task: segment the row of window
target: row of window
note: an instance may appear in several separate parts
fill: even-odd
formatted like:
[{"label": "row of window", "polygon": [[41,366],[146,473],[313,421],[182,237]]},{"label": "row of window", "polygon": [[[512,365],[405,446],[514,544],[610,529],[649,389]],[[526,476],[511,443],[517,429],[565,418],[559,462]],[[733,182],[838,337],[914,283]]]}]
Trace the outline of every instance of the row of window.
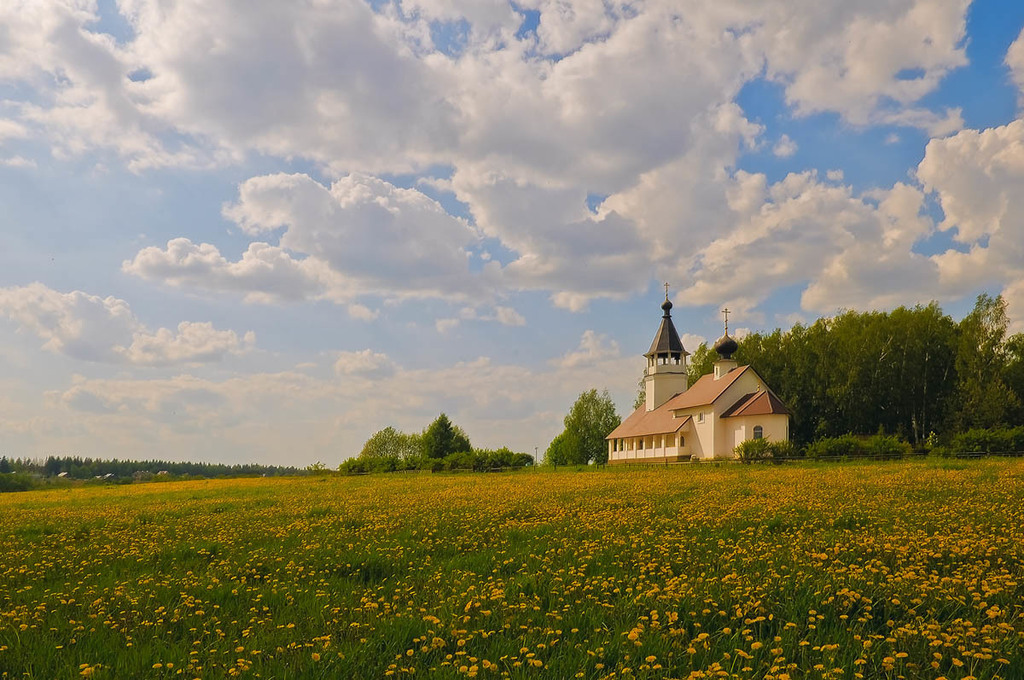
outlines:
[{"label": "row of window", "polygon": [[[684,435],[679,434],[677,443],[674,435],[655,435],[652,439],[651,448],[662,448],[670,446],[676,446],[683,447],[685,443]],[[629,442],[632,440],[621,439],[617,439],[613,441],[613,451],[622,451],[629,450]],[[648,437],[644,437],[634,441],[634,446],[635,450],[644,451]],[[760,424],[753,427],[753,439],[763,439],[764,435],[763,428]],[[702,422],[703,418],[703,412],[698,415],[698,422]]]}]

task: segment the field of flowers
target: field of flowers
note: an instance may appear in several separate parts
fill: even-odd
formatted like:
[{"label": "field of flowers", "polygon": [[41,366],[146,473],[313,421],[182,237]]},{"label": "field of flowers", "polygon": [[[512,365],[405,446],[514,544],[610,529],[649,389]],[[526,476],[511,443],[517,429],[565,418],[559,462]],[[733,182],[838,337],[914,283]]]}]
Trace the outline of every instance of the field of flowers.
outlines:
[{"label": "field of flowers", "polygon": [[83,488],[0,495],[0,678],[335,678],[428,677],[599,678],[1024,678],[1024,460],[803,465],[767,467],[733,465],[469,475],[429,475],[226,480]]}]

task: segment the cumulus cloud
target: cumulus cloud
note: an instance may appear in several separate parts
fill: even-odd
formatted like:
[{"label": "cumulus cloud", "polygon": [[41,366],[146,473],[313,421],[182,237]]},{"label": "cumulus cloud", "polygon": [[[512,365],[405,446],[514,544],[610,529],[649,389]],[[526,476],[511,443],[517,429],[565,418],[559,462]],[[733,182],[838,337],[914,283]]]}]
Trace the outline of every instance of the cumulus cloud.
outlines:
[{"label": "cumulus cloud", "polygon": [[103,298],[78,291],[63,294],[36,282],[27,286],[0,288],[0,312],[18,324],[20,328],[33,333],[44,341],[43,349],[84,361],[152,366],[218,361],[230,354],[238,354],[252,347],[256,340],[251,330],[240,338],[234,331],[215,329],[212,324],[203,322],[182,322],[176,330],[162,328],[151,332],[136,318],[125,301],[112,297]]},{"label": "cumulus cloud", "polygon": [[1019,91],[1019,105],[1024,110],[1024,28],[1022,31],[1009,47],[1005,57],[1005,63],[1009,69],[1011,78]]},{"label": "cumulus cloud", "polygon": [[[184,238],[172,239],[165,248],[147,247],[122,266],[127,273],[173,285],[203,290],[243,293],[250,302],[325,298],[338,302],[352,302],[357,296],[371,294],[391,299],[411,297],[464,297],[470,288],[485,286],[486,275],[470,276],[467,249],[478,237],[465,221],[448,214],[438,203],[415,189],[403,189],[376,178],[353,173],[326,187],[304,174],[277,174],[252,178],[240,184],[238,200],[222,210],[244,232],[254,237],[281,231],[277,246],[260,241],[252,242],[240,260],[229,261],[211,244],[195,244]],[[356,317],[367,318],[373,316],[365,306],[352,307]]]},{"label": "cumulus cloud", "polygon": [[375,352],[369,349],[359,351],[346,351],[340,352],[334,366],[335,373],[341,376],[379,377],[393,373],[396,366],[386,354]]},{"label": "cumulus cloud", "polygon": [[962,295],[983,286],[1003,286],[1015,309],[1024,275],[1024,198],[1019,189],[1024,181],[1024,120],[1017,120],[1007,125],[981,130],[964,130],[953,136],[929,142],[925,155],[917,169],[917,175],[927,191],[934,192],[944,216],[939,228],[949,232],[963,248],[949,250],[934,257],[939,269],[939,279],[943,289],[960,291]]},{"label": "cumulus cloud", "polygon": [[[562,427],[562,419],[581,389],[611,387],[615,399],[626,407],[633,402],[635,381],[643,372],[643,362],[637,354],[625,358],[610,350],[606,338],[585,335],[579,349],[591,356],[566,363],[557,361],[537,369],[494,361],[485,357],[433,368],[404,368],[374,350],[339,352],[335,377],[288,371],[212,379],[187,374],[155,379],[74,377],[68,386],[47,394],[49,412],[78,434],[61,438],[62,443],[84,453],[97,451],[97,441],[102,441],[104,455],[127,455],[143,446],[157,458],[185,446],[198,459],[224,459],[234,451],[246,460],[298,464],[356,454],[367,436],[388,424],[406,431],[418,431],[443,410],[466,429],[477,446],[508,446],[521,451],[544,446]],[[27,427],[16,410],[17,416],[9,427]],[[297,452],[295,441],[304,442]]]},{"label": "cumulus cloud", "polygon": [[[784,85],[788,101],[800,112],[835,111],[856,125],[886,120],[927,127],[937,124],[913,106],[951,70],[966,63],[963,43],[967,0],[884,0],[871,4],[813,0],[697,4],[682,11],[675,1],[534,0],[524,1],[407,0],[375,10],[366,2],[291,3],[255,8],[242,0],[188,1],[168,6],[155,0],[134,0],[118,6],[133,32],[123,44],[95,31],[96,6],[88,2],[21,2],[7,3],[1,22],[12,36],[0,50],[0,78],[29,82],[52,103],[25,107],[24,116],[47,129],[54,143],[69,153],[103,146],[114,149],[139,167],[172,163],[224,162],[252,150],[283,157],[302,156],[345,171],[392,172],[442,163],[494,161],[515,175],[581,176],[593,182],[653,169],[686,149],[686,126],[676,125],[731,100],[743,83],[764,74]],[[527,8],[538,12],[537,30],[517,33]],[[437,45],[433,35],[456,35],[454,45]]]},{"label": "cumulus cloud", "polygon": [[792,156],[798,151],[798,146],[788,135],[783,134],[774,145],[772,150],[774,155],[781,158],[787,158]]},{"label": "cumulus cloud", "polygon": [[472,307],[463,307],[459,312],[458,317],[440,318],[435,323],[435,327],[438,332],[443,334],[459,326],[462,321],[470,320],[490,322],[495,322],[507,326],[522,326],[526,324],[526,319],[514,308],[498,305],[493,308],[493,312],[486,310],[482,311]]},{"label": "cumulus cloud", "polygon": [[[888,124],[917,127],[937,136],[953,134],[964,124],[957,109],[933,110],[922,103],[948,72],[965,64],[966,0],[881,0],[869,4],[830,0],[703,3],[681,11],[678,2],[405,0],[376,9],[360,0],[253,7],[241,0],[187,1],[168,6],[153,0],[135,0],[118,6],[132,31],[121,43],[95,30],[97,8],[89,2],[19,2],[0,10],[12,38],[0,42],[0,78],[25,85],[36,95],[16,108],[11,120],[20,132],[40,132],[59,155],[110,148],[137,170],[163,165],[205,165],[238,161],[251,153],[312,160],[339,180],[327,187],[302,174],[250,178],[224,214],[255,239],[239,260],[188,238],[145,249],[124,265],[127,272],[195,290],[240,292],[249,301],[328,299],[353,306],[360,296],[463,298],[468,290],[543,290],[557,306],[580,311],[597,297],[621,299],[644,291],[653,275],[709,281],[724,278],[728,235],[750,218],[736,202],[756,198],[746,177],[734,176],[735,159],[763,133],[733,102],[745,84],[762,77],[779,84],[797,115],[829,111],[854,125]],[[433,185],[450,189],[473,217],[467,224],[415,190],[401,189],[379,177],[441,167]],[[775,237],[761,239],[762,261],[784,250],[786,233],[799,253],[815,251],[821,239],[807,217],[802,226],[770,228]],[[470,223],[512,253],[510,260],[471,273],[466,256],[478,238]],[[795,211],[796,198],[769,201],[768,212]],[[520,31],[525,9],[537,11],[537,29]],[[783,157],[796,149],[785,136],[774,147]],[[771,271],[762,281],[787,281],[795,275]],[[1006,58],[1014,74],[1018,60],[1016,44]],[[595,212],[588,207],[594,196],[605,197]]]},{"label": "cumulus cloud", "polygon": [[556,359],[552,360],[551,364],[563,368],[577,368],[595,365],[602,361],[620,356],[620,350],[617,342],[611,339],[607,335],[598,333],[592,330],[586,330],[581,337],[579,346],[575,349]]}]

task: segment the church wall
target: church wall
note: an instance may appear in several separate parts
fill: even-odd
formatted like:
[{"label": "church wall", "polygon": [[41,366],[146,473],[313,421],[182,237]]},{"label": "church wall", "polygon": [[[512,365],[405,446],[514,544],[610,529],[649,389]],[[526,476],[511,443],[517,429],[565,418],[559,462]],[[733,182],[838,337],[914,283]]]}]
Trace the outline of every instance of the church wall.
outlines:
[{"label": "church wall", "polygon": [[747,370],[724,391],[715,404],[716,416],[714,458],[736,458],[734,451],[737,444],[747,438],[751,438],[752,426],[744,429],[746,422],[736,422],[746,419],[734,418],[719,418],[720,414],[726,411],[745,395],[763,389],[763,384],[758,376],[752,370]]}]

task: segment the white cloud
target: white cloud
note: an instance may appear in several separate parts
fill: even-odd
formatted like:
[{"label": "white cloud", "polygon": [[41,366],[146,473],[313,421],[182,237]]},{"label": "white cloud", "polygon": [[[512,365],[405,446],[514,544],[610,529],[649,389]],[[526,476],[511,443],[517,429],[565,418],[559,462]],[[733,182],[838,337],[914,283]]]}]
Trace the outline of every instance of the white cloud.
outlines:
[{"label": "white cloud", "polygon": [[577,348],[552,361],[552,365],[562,368],[573,369],[592,366],[609,359],[613,359],[620,356],[619,344],[606,335],[598,333],[592,330],[586,330],[583,334]]},{"label": "white cloud", "polygon": [[[249,301],[327,299],[354,306],[359,297],[465,299],[469,291],[546,290],[555,305],[580,312],[595,298],[623,299],[645,290],[653,276],[711,282],[727,276],[725,247],[749,216],[739,202],[758,201],[758,180],[732,172],[740,150],[763,134],[733,102],[745,84],[762,76],[781,84],[797,115],[831,111],[853,125],[908,125],[946,136],[963,125],[959,110],[930,110],[920,104],[948,72],[965,64],[966,0],[879,0],[870,4],[830,0],[700,3],[684,9],[675,1],[537,0],[513,4],[496,0],[405,0],[376,11],[360,0],[253,7],[242,0],[186,1],[167,6],[154,0],[132,0],[119,5],[132,33],[123,43],[95,31],[96,7],[90,3],[17,3],[0,14],[12,37],[0,44],[0,78],[28,85],[35,96],[15,110],[11,122],[32,134],[40,129],[58,155],[111,149],[135,168],[236,162],[254,152],[279,158],[311,160],[339,179],[329,188],[302,174],[250,178],[224,213],[257,240],[235,261],[211,245],[180,238],[142,251],[123,268],[132,274],[196,290],[240,293]],[[435,167],[450,169],[452,177],[434,182],[467,205],[471,223],[453,217],[424,195],[364,173],[386,176]],[[786,227],[779,202],[771,201],[778,223],[760,243],[759,262],[790,248],[777,238],[804,236],[791,244],[799,253],[828,253],[808,214],[801,226]],[[470,223],[513,254],[502,267],[491,261],[480,274],[469,271],[466,252],[480,243]],[[537,31],[516,37],[525,8],[539,11]],[[757,281],[782,285],[799,274],[774,270]],[[443,54],[431,35],[456,36]],[[785,156],[796,148],[785,136],[774,147]],[[594,195],[606,197],[595,214],[586,205]],[[782,201],[790,212],[798,210],[793,196]]]},{"label": "white cloud", "polygon": [[683,345],[684,349],[692,354],[701,344],[708,343],[708,340],[703,336],[690,333],[681,333],[680,338]]},{"label": "white cloud", "polygon": [[850,122],[859,125],[886,122],[933,129],[945,120],[947,128],[959,114],[948,112],[936,119],[926,112],[900,113],[912,109],[911,105],[936,88],[946,73],[967,63],[963,40],[966,29],[966,11],[970,0],[892,0],[870,4],[835,2],[760,4],[766,22],[754,39],[763,39],[768,75],[785,84],[787,100],[801,113],[837,111]]},{"label": "white cloud", "polygon": [[798,146],[788,135],[784,134],[777,141],[772,150],[774,155],[781,158],[787,158],[792,156],[798,151]]},{"label": "white cloud", "polygon": [[526,325],[526,319],[514,308],[502,306],[495,306],[495,317],[499,324],[510,326],[522,326]]},{"label": "white cloud", "polygon": [[[509,446],[522,452],[544,447],[562,427],[562,419],[581,389],[611,387],[616,401],[628,408],[644,364],[638,355],[619,357],[600,336],[585,336],[580,348],[589,356],[563,365],[559,360],[539,369],[495,362],[485,357],[431,369],[402,368],[374,350],[339,353],[340,378],[289,371],[215,379],[186,375],[147,380],[124,378],[102,379],[74,378],[69,386],[49,393],[46,423],[29,424],[29,414],[1,409],[13,422],[0,422],[6,433],[18,428],[28,431],[60,426],[68,432],[60,437],[50,434],[48,441],[90,455],[125,457],[141,449],[157,459],[186,448],[195,459],[237,459],[301,465],[320,459],[335,466],[343,458],[357,453],[366,437],[387,424],[406,431],[419,431],[443,410],[467,431],[474,445],[485,447]],[[24,435],[31,443],[36,435]]]},{"label": "white cloud", "polygon": [[1005,63],[1009,69],[1011,78],[1018,89],[1020,91],[1018,97],[1020,107],[1024,110],[1024,30],[1023,28],[1018,36],[1009,47],[1005,57]]},{"label": "white cloud", "polygon": [[242,293],[249,302],[268,302],[326,297],[335,289],[341,289],[340,283],[327,264],[315,258],[296,259],[283,249],[261,242],[251,243],[239,261],[228,261],[213,244],[204,243],[196,244],[186,238],[176,238],[169,241],[164,249],[152,246],[142,249],[134,258],[123,263],[122,268],[126,273],[178,287],[195,290]]},{"label": "white cloud", "polygon": [[930,141],[916,173],[926,190],[935,193],[944,214],[940,229],[951,231],[956,241],[966,247],[968,251],[950,250],[934,257],[939,269],[942,288],[964,294],[983,286],[1006,285],[1012,292],[1024,277],[1024,196],[1020,191],[1024,178],[1024,120],[1017,120],[1007,125],[983,130],[965,130],[951,137]]},{"label": "white cloud", "polygon": [[[415,297],[465,297],[470,289],[487,296],[488,271],[472,276],[469,271],[466,248],[478,238],[465,221],[449,215],[440,205],[417,190],[399,188],[382,180],[362,175],[349,175],[326,187],[303,174],[278,174],[251,178],[240,185],[238,202],[225,206],[223,213],[251,237],[281,231],[278,246],[254,241],[239,261],[228,261],[213,244],[194,244],[184,237],[171,240],[165,249],[147,247],[122,266],[127,273],[177,286],[217,292],[241,292],[250,302],[325,298],[338,302],[351,302],[360,295],[372,294],[391,299]],[[359,319],[373,317],[367,308],[362,305],[350,308]]]},{"label": "white cloud", "polygon": [[32,168],[37,167],[36,161],[16,155],[14,156],[4,158],[0,158],[0,165],[17,168]]},{"label": "white cloud", "polygon": [[241,338],[233,331],[218,331],[210,323],[182,322],[175,331],[166,328],[150,331],[138,321],[125,301],[112,297],[102,298],[79,291],[60,293],[37,282],[26,286],[0,289],[0,312],[44,341],[43,349],[84,361],[152,366],[219,361],[227,354],[238,354],[254,346],[255,338],[251,330]]},{"label": "white cloud", "polygon": [[370,349],[358,351],[341,351],[334,365],[335,372],[340,376],[352,376],[372,378],[389,375],[395,371],[395,365],[386,354],[375,352]]},{"label": "white cloud", "polygon": [[460,325],[460,319],[456,318],[443,318],[435,320],[435,329],[440,334],[445,334],[454,329]]},{"label": "white cloud", "polygon": [[826,176],[828,180],[836,182],[841,182],[844,178],[844,172],[840,169],[834,169],[826,171]]},{"label": "white cloud", "polygon": [[357,303],[355,304],[350,304],[347,308],[348,313],[352,318],[364,321],[371,321],[377,319],[379,316],[379,310],[374,310]]}]

